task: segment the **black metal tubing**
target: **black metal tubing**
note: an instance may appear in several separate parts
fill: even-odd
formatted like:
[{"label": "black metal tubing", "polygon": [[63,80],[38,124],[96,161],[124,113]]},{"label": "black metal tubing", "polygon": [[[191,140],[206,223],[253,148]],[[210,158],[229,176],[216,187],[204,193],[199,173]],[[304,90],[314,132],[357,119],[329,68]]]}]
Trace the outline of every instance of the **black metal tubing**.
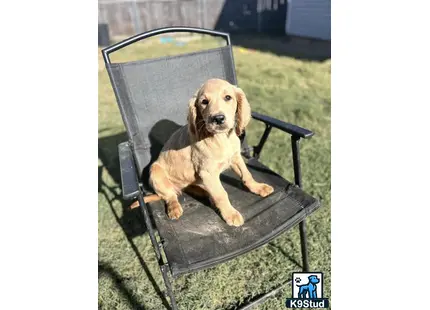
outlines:
[{"label": "black metal tubing", "polygon": [[147,32],[141,33],[117,43],[102,50],[103,57],[106,64],[111,64],[109,54],[132,44],[141,40],[154,36],[167,33],[176,32],[185,32],[205,34],[209,35],[222,37],[227,43],[227,45],[231,45],[230,37],[228,33],[221,32],[202,28],[192,27],[166,27],[152,30]]},{"label": "black metal tubing", "polygon": [[167,264],[164,264],[160,266],[160,267],[167,291],[167,293],[170,298],[171,303],[172,307],[172,310],[176,310],[178,309],[176,301],[172,288],[170,281],[168,277],[168,268]]},{"label": "black metal tubing", "polygon": [[295,136],[302,138],[309,138],[313,136],[314,134],[313,132],[307,129],[288,123],[266,115],[255,112],[251,112],[252,117],[257,120],[261,121],[276,128]]},{"label": "black metal tubing", "polygon": [[[167,273],[168,267],[167,263],[165,263],[161,253],[162,244],[157,241],[154,229],[153,229],[148,210],[148,206],[144,201],[143,193],[138,182],[138,174],[136,169],[135,160],[132,154],[131,146],[129,142],[123,142],[118,147],[120,159],[121,173],[121,179],[124,191],[124,183],[130,182],[133,188],[133,192],[137,191],[137,194],[130,198],[137,198],[139,202],[140,208],[143,214],[145,225],[148,231],[152,245],[154,249],[161,273],[167,290],[167,294],[170,298],[172,309],[177,310],[177,306],[170,281]],[[134,176],[129,175],[134,173]]]},{"label": "black metal tubing", "polygon": [[170,298],[171,304],[173,310],[178,310],[177,306],[176,301],[168,275],[167,271],[169,266],[165,263],[161,254],[160,248],[162,248],[162,244],[159,244],[156,239],[155,233],[152,227],[152,223],[151,223],[147,206],[144,201],[142,191],[138,197],[139,203],[144,216],[144,219],[146,227],[150,236],[150,239],[154,249],[156,255],[160,270],[162,274],[166,289],[167,289],[167,293]]},{"label": "black metal tubing", "polygon": [[[302,188],[302,176],[301,172],[300,151],[299,146],[300,138],[295,136],[291,136],[291,141],[293,160],[295,183],[298,187]],[[301,242],[301,249],[302,255],[303,271],[309,271],[308,255],[307,244],[305,220],[299,223],[300,236]]]},{"label": "black metal tubing", "polygon": [[266,127],[258,145],[253,148],[254,150],[253,156],[258,159],[266,141],[273,127],[281,130],[289,134],[293,137],[297,139],[304,138],[310,138],[315,134],[309,130],[277,119],[266,115],[255,112],[251,112],[251,116],[255,119],[264,123]]},{"label": "black metal tubing", "polygon": [[264,132],[262,136],[258,145],[253,148],[253,156],[258,159],[260,155],[260,153],[271,131],[272,127],[272,126],[266,123],[266,127]]},{"label": "black metal tubing", "polygon": [[301,188],[302,186],[301,164],[300,159],[300,153],[299,146],[300,138],[293,136],[291,138],[291,142],[293,161],[293,167],[294,171],[295,183],[297,186]]},{"label": "black metal tubing", "polygon": [[303,220],[303,221],[299,223],[299,227],[301,243],[302,261],[303,267],[303,271],[308,273],[309,269],[308,256],[307,243],[306,224],[306,220]]},{"label": "black metal tubing", "polygon": [[[302,189],[302,180],[300,156],[299,144],[300,138],[310,138],[315,134],[307,129],[278,120],[269,116],[253,112],[252,113],[252,117],[257,120],[264,122],[266,126],[266,128],[262,136],[258,145],[254,147],[254,157],[258,158],[273,126],[287,133],[291,134],[291,142],[293,161],[295,184]],[[309,271],[307,242],[306,229],[306,222],[304,219],[299,225],[303,271]]]},{"label": "black metal tubing", "polygon": [[280,291],[285,285],[293,283],[292,282],[292,280],[288,280],[279,286],[270,291],[265,294],[258,297],[245,304],[241,307],[236,310],[247,310],[251,309],[256,306],[263,303],[265,301],[269,298],[274,296],[278,293],[280,292]]},{"label": "black metal tubing", "polygon": [[155,252],[167,291],[168,296],[170,297],[171,304],[173,310],[178,310],[175,297],[173,293],[172,287],[167,273],[168,267],[166,263],[165,264],[162,255],[160,249],[163,246],[157,242],[154,230],[153,230],[151,221],[150,220],[148,211],[146,203],[144,201],[142,192],[138,197],[139,203],[144,216],[144,221],[149,233],[151,242],[153,246]]},{"label": "black metal tubing", "polygon": [[148,209],[146,204],[144,200],[142,192],[140,192],[138,197],[139,205],[140,203],[140,208],[144,216],[144,219],[146,227],[150,236],[150,239],[153,246],[156,254],[157,260],[160,264],[161,265],[163,265],[162,258],[158,242],[157,242],[154,230],[153,229],[152,224],[150,220]]}]

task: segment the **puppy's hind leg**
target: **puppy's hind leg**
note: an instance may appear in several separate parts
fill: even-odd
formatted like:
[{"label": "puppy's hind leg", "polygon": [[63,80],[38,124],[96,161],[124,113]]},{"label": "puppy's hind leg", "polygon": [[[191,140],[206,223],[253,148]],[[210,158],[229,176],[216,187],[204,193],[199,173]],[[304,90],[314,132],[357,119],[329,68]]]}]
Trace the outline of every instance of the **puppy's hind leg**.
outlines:
[{"label": "puppy's hind leg", "polygon": [[173,184],[169,180],[165,171],[159,164],[155,163],[151,166],[150,175],[150,182],[155,192],[166,202],[167,206],[167,213],[170,219],[179,219],[183,212],[181,205],[179,204],[177,192]]}]

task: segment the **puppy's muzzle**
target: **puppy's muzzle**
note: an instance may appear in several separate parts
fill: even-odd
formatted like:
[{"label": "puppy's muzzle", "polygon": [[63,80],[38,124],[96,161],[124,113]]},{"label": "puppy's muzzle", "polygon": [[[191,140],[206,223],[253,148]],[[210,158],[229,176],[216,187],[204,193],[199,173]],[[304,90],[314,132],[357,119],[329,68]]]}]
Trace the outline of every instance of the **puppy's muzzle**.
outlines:
[{"label": "puppy's muzzle", "polygon": [[210,121],[211,123],[215,123],[217,125],[222,125],[225,121],[225,115],[221,113],[210,117]]}]

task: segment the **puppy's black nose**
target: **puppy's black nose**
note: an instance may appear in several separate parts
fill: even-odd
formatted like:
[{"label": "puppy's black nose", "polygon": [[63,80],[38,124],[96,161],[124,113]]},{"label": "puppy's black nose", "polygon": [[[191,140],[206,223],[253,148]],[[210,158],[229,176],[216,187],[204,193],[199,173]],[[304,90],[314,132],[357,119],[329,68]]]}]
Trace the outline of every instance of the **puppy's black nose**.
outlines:
[{"label": "puppy's black nose", "polygon": [[224,123],[225,119],[225,115],[223,114],[218,114],[213,116],[212,115],[211,120],[212,122],[218,124],[216,125],[220,125]]}]

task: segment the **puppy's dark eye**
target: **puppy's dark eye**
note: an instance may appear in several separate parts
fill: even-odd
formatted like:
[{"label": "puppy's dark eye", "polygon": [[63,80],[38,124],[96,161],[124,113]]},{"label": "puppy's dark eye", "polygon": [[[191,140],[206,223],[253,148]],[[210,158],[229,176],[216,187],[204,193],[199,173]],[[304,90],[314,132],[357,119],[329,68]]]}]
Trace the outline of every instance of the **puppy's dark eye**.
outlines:
[{"label": "puppy's dark eye", "polygon": [[230,95],[226,95],[225,97],[225,101],[227,101],[231,100],[231,96]]},{"label": "puppy's dark eye", "polygon": [[202,106],[203,105],[206,105],[210,102],[206,99],[205,99],[201,101]]}]

